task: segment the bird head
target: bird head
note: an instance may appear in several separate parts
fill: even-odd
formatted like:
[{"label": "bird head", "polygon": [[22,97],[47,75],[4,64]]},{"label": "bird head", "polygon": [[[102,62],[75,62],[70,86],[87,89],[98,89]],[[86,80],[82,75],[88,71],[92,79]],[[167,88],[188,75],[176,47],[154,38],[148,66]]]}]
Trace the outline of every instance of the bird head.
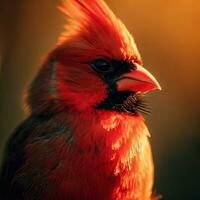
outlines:
[{"label": "bird head", "polygon": [[142,61],[132,35],[128,31],[123,23],[119,20],[102,0],[69,0],[59,7],[62,12],[68,17],[68,22],[63,33],[61,35],[55,48],[49,53],[45,62],[41,70],[36,78],[33,82],[30,90],[29,101],[30,108],[33,110],[48,108],[48,109],[69,108],[78,111],[84,111],[94,109],[110,110],[118,112],[128,112],[133,114],[137,113],[137,106],[139,106],[139,94],[161,88],[155,78],[142,66]]}]

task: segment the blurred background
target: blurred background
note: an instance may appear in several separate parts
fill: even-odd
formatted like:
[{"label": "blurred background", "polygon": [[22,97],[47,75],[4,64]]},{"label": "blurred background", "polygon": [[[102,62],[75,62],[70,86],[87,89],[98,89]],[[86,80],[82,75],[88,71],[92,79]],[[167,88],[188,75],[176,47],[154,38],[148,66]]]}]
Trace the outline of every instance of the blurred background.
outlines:
[{"label": "blurred background", "polygon": [[[164,200],[200,200],[200,89],[200,0],[171,0],[165,1],[155,0],[151,1],[147,0],[108,0],[106,1],[118,17],[123,21],[134,36],[145,65],[148,70],[152,72],[159,81],[163,89],[162,91],[151,94],[152,115],[146,119],[152,136],[151,141],[153,150],[155,165],[155,188],[158,193],[162,195]],[[39,68],[40,61],[43,56],[56,42],[60,32],[63,30],[63,24],[67,22],[55,7],[61,0],[44,0],[40,1],[30,0],[1,0],[0,13],[0,81],[0,158],[2,158],[2,154],[4,147],[6,141],[13,130],[25,116],[22,105],[22,98],[27,86],[30,82]]]}]

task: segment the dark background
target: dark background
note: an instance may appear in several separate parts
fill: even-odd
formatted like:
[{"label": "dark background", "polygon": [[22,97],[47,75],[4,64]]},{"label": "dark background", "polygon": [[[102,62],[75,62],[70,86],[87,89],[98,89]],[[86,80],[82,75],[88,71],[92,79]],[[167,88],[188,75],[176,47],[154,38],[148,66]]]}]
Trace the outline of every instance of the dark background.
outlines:
[{"label": "dark background", "polygon": [[[118,17],[126,24],[128,28],[133,34],[143,59],[146,68],[152,72],[159,81],[163,89],[161,92],[154,92],[151,96],[151,103],[153,110],[152,116],[147,118],[147,123],[152,135],[151,139],[155,163],[155,187],[158,192],[163,195],[163,200],[200,200],[200,105],[200,32],[200,0],[170,0],[166,1],[156,0],[148,1],[150,0],[107,0],[107,2]],[[0,13],[0,31],[1,35],[0,48],[0,153],[1,157],[5,142],[14,128],[22,119],[25,115],[23,111],[22,98],[25,90],[38,69],[41,58],[56,42],[60,32],[63,30],[63,25],[66,21],[56,8],[60,0],[43,0],[39,1],[31,0],[1,0]]]}]

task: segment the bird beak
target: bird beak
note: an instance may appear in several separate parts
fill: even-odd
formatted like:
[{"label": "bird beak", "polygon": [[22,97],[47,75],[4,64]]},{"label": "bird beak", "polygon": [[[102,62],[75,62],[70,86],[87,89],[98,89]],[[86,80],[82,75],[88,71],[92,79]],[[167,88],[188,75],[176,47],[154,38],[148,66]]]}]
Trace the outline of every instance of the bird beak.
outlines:
[{"label": "bird beak", "polygon": [[135,64],[136,67],[137,68],[132,70],[128,73],[123,74],[122,76],[118,78],[116,82],[118,91],[123,91],[128,90],[126,91],[141,92],[145,92],[158,89],[159,90],[161,90],[161,88],[159,84],[152,74],[149,72],[144,68],[138,64]]}]

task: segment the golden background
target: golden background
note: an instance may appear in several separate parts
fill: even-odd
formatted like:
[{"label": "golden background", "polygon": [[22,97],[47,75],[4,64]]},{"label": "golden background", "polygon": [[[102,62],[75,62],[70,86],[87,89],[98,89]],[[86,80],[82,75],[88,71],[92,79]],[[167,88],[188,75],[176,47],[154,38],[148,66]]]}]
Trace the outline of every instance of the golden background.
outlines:
[{"label": "golden background", "polygon": [[[153,73],[160,83],[163,89],[161,92],[154,92],[150,97],[153,112],[151,116],[147,118],[147,123],[152,135],[151,139],[155,163],[155,187],[158,192],[164,196],[164,200],[200,200],[200,85],[200,1],[198,0],[126,0],[108,0],[106,1],[118,17],[123,21],[134,36],[144,62],[146,68]],[[40,1],[30,0],[1,0],[0,13],[1,24],[0,31],[1,35],[0,48],[0,146],[1,156],[5,142],[14,129],[20,122],[24,116],[22,105],[22,97],[25,90],[38,69],[41,58],[56,42],[60,32],[63,30],[63,25],[66,21],[56,8],[56,6],[61,0],[44,0]]]}]

